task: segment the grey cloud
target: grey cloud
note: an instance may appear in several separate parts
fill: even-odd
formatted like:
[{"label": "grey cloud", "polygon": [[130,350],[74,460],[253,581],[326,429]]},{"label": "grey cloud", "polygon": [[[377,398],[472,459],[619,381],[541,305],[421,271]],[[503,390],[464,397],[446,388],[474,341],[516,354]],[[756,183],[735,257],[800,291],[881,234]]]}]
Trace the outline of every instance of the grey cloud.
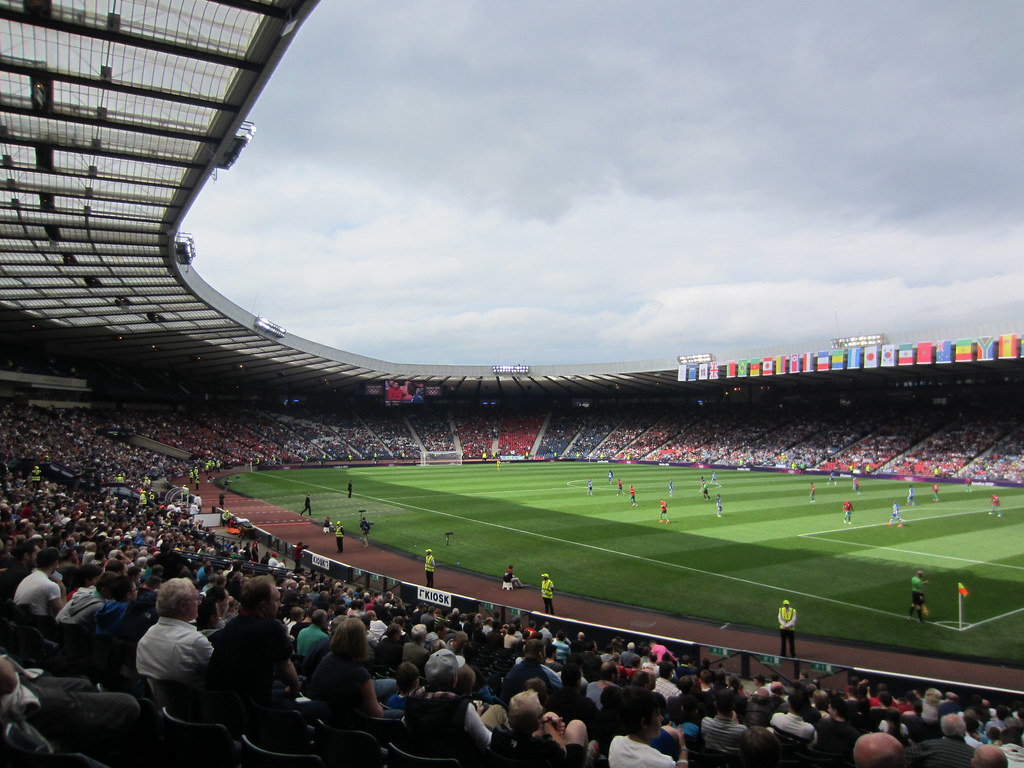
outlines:
[{"label": "grey cloud", "polygon": [[246,308],[254,304],[291,329],[352,351],[398,361],[487,362],[498,348],[535,363],[662,357],[693,345],[777,344],[830,334],[838,301],[854,325],[921,327],[958,321],[1010,300],[1021,281],[1024,103],[1019,97],[1024,6],[989,1],[969,5],[935,2],[832,4],[789,2],[740,6],[667,0],[617,5],[529,0],[523,3],[400,2],[384,5],[321,3],[285,57],[253,114],[259,133],[238,164],[202,193],[188,223],[200,241],[198,268],[210,282]]}]

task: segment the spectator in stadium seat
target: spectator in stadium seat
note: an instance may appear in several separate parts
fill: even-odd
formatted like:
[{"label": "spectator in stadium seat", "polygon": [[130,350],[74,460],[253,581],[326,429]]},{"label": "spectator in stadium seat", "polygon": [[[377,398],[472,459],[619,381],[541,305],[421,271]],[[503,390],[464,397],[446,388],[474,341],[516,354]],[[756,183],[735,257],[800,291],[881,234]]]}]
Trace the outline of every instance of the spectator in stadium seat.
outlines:
[{"label": "spectator in stadium seat", "polygon": [[92,631],[95,625],[95,615],[106,601],[104,594],[106,586],[99,583],[104,576],[107,581],[117,576],[112,573],[105,574],[99,566],[91,562],[90,564],[79,567],[75,575],[76,579],[81,585],[75,592],[58,614],[56,618],[59,623],[80,625]]},{"label": "spectator in stadium seat", "polygon": [[602,709],[601,698],[604,689],[610,686],[618,686],[619,680],[618,666],[615,662],[609,661],[601,664],[598,679],[588,684],[586,691],[587,698],[594,702],[598,710]]},{"label": "spectator in stadium seat", "polygon": [[24,719],[48,739],[103,760],[118,749],[125,734],[139,718],[140,708],[136,698],[128,694],[113,692],[98,692],[87,679],[28,675],[22,668],[6,656],[0,656],[0,710],[8,722]]},{"label": "spectator in stadium seat", "polygon": [[347,617],[334,630],[330,640],[330,653],[323,657],[306,686],[306,694],[313,700],[324,702],[329,705],[333,722],[339,727],[350,727],[353,720],[353,712],[357,709],[373,717],[382,717],[383,711],[376,693],[374,682],[364,663],[370,656],[366,625],[357,617]]},{"label": "spectator in stadium seat", "polygon": [[861,736],[856,742],[853,754],[856,768],[907,768],[907,755],[902,745],[891,735],[880,733],[872,733]]},{"label": "spectator in stadium seat", "polygon": [[947,692],[943,700],[938,706],[938,713],[940,718],[948,714],[957,714],[963,711],[960,705],[958,695],[954,692]]},{"label": "spectator in stadium seat", "polygon": [[66,603],[66,592],[62,581],[54,576],[60,560],[60,552],[55,548],[50,547],[38,553],[35,559],[36,568],[19,583],[14,595],[15,603],[26,606],[34,616],[56,616]]},{"label": "spectator in stadium seat", "polygon": [[[1008,754],[1000,748],[993,745],[982,745],[976,748],[971,764],[971,768],[1007,768],[1008,764]],[[1024,763],[1024,757],[1021,757],[1015,761],[1014,765],[1019,765]]]},{"label": "spectator in stadium seat", "polygon": [[450,650],[443,648],[431,654],[425,665],[426,686],[417,690],[407,698],[405,719],[418,753],[428,757],[455,757],[464,768],[475,768],[481,761],[484,752],[491,741],[491,733],[482,722],[476,705],[467,697],[458,695],[454,692],[459,669],[458,657]]},{"label": "spectator in stadium seat", "polygon": [[925,722],[921,715],[923,707],[923,700],[918,698],[913,701],[911,712],[905,713],[901,716],[902,723],[907,727],[908,735],[911,741],[919,742],[932,738],[936,738],[941,735],[941,731],[935,732],[934,726]]},{"label": "spectator in stadium seat", "polygon": [[908,726],[903,723],[898,710],[894,707],[891,707],[886,710],[884,717],[878,726],[878,730],[883,733],[887,733],[894,736],[904,747],[910,740]]},{"label": "spectator in stadium seat", "polygon": [[[241,594],[239,615],[227,623],[225,627],[211,637],[214,648],[207,671],[207,687],[211,690],[235,691],[245,700],[250,698],[262,705],[299,710],[309,722],[318,717],[330,718],[330,709],[322,702],[294,702],[300,691],[300,680],[291,660],[292,642],[277,614],[280,607],[280,593],[272,577],[260,576],[245,582]],[[284,684],[283,689],[274,691],[275,678]]]},{"label": "spectator in stadium seat", "polygon": [[788,711],[775,713],[770,720],[770,725],[773,730],[780,732],[785,736],[800,742],[808,743],[814,738],[815,732],[814,726],[804,720],[800,713],[806,702],[806,697],[802,691],[794,691],[787,699]]},{"label": "spectator in stadium seat", "polygon": [[418,623],[413,626],[411,633],[411,640],[403,646],[402,660],[411,662],[417,666],[421,673],[424,671],[425,664],[431,653],[425,648],[425,643],[428,632],[425,624]]},{"label": "spectator in stadium seat", "polygon": [[509,727],[497,727],[491,737],[491,748],[498,754],[517,760],[545,760],[554,768],[577,768],[583,764],[588,735],[583,721],[575,720],[565,723],[557,713],[550,711],[545,712],[536,692],[532,690],[524,690],[514,696],[510,702]]},{"label": "spectator in stadium seat", "polygon": [[[674,728],[664,729],[662,723],[661,697],[651,691],[632,686],[624,692],[620,715],[626,735],[618,735],[613,738],[608,750],[609,768],[633,768],[637,766],[644,768],[686,768],[688,759],[681,732]],[[678,743],[678,761],[651,746],[651,742],[666,732],[671,733]]]},{"label": "spectator in stadium seat", "polygon": [[715,697],[716,716],[712,717],[705,717],[701,724],[701,729],[704,739],[706,750],[738,755],[740,737],[747,730],[746,726],[738,722],[734,710],[734,696],[731,690],[722,690]]},{"label": "spectator in stadium seat", "polygon": [[667,700],[681,695],[679,690],[673,681],[675,674],[675,664],[671,661],[665,660],[658,663],[658,676],[655,682],[655,686],[654,690],[662,695]]},{"label": "spectator in stadium seat", "polygon": [[208,638],[194,626],[201,595],[189,579],[180,578],[170,580],[162,585],[157,598],[158,620],[139,641],[137,648],[137,670],[141,676],[158,680],[171,680],[183,683],[193,688],[200,688],[204,685],[206,670],[213,648]]},{"label": "spectator in stadium seat", "polygon": [[571,652],[571,648],[566,639],[564,630],[559,630],[555,635],[552,643],[556,649],[556,660],[562,664],[566,663]]},{"label": "spectator in stadium seat", "polygon": [[917,768],[968,768],[974,756],[974,749],[964,742],[964,738],[966,730],[962,719],[959,715],[952,714],[941,718],[940,725],[943,734],[941,738],[925,740],[919,744],[910,744],[906,749],[907,758],[911,765]]},{"label": "spectator in stadium seat", "polygon": [[742,768],[777,768],[781,765],[782,757],[781,745],[777,737],[770,729],[760,726],[753,726],[740,736],[739,749],[740,761]]},{"label": "spectator in stadium seat", "polygon": [[747,709],[744,722],[747,726],[758,726],[767,727],[776,710],[774,704],[767,689],[762,687],[755,690],[752,695],[748,698]]},{"label": "spectator in stadium seat", "polygon": [[539,678],[547,682],[549,689],[561,686],[561,681],[553,671],[543,665],[544,641],[539,639],[534,639],[527,642],[524,648],[522,659],[507,672],[502,683],[500,699],[509,703],[513,696],[525,689],[525,682],[532,678]]},{"label": "spectator in stadium seat", "polygon": [[322,609],[314,609],[310,615],[310,623],[302,624],[295,636],[295,653],[302,658],[307,655],[314,645],[329,638],[328,629],[329,625],[328,612]]},{"label": "spectator in stadium seat", "polygon": [[375,664],[386,669],[396,669],[402,663],[404,650],[407,643],[403,642],[403,634],[401,624],[392,623],[388,626],[375,651],[374,658]]},{"label": "spectator in stadium seat", "polygon": [[597,712],[597,705],[587,697],[580,687],[582,680],[582,672],[578,664],[568,663],[563,667],[561,674],[562,687],[551,692],[547,700],[546,709],[557,713],[565,723],[574,720],[580,720],[586,725],[588,732],[592,732],[594,719]]},{"label": "spectator in stadium seat", "polygon": [[815,733],[813,743],[816,748],[825,751],[842,753],[846,755],[850,755],[859,736],[859,732],[849,724],[845,718],[847,711],[845,701],[838,693],[829,694],[828,716],[820,719],[814,726]]},{"label": "spectator in stadium seat", "polygon": [[0,602],[13,599],[20,582],[30,574],[35,567],[35,561],[39,546],[35,540],[30,540],[21,543],[16,546],[11,554],[11,561],[0,576]]},{"label": "spectator in stadium seat", "polygon": [[933,724],[939,722],[939,705],[942,699],[942,694],[938,689],[930,688],[925,691],[923,706],[921,715],[925,723]]},{"label": "spectator in stadium seat", "polygon": [[1022,746],[1022,729],[1019,723],[1019,719],[1007,717],[1007,726],[1000,734],[1000,743],[999,747],[1008,761],[1008,762],[1017,767],[1024,765],[1024,746]]}]

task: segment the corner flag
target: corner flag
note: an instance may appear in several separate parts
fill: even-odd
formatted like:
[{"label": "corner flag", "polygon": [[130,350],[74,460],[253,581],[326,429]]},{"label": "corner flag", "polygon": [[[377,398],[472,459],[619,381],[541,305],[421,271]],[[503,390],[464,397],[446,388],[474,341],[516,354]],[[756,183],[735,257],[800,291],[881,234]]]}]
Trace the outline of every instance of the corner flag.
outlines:
[{"label": "corner flag", "polygon": [[963,583],[958,583],[958,593],[963,596],[966,596],[970,594]]}]

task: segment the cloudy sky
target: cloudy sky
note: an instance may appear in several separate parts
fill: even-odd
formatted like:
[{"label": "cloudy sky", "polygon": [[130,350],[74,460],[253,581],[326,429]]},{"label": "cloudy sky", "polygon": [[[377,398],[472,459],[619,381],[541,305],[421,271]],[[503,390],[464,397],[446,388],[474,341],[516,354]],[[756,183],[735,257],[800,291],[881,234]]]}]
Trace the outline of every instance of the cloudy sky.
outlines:
[{"label": "cloudy sky", "polygon": [[475,2],[471,0],[324,0],[302,28],[251,115],[258,132],[236,166],[208,184],[184,225],[197,238],[197,271],[232,301],[311,340],[396,363],[598,363],[802,343],[843,335],[953,326],[988,319],[1018,318],[1024,275],[1024,4],[999,0],[835,3],[810,2],[723,3],[688,0]]}]

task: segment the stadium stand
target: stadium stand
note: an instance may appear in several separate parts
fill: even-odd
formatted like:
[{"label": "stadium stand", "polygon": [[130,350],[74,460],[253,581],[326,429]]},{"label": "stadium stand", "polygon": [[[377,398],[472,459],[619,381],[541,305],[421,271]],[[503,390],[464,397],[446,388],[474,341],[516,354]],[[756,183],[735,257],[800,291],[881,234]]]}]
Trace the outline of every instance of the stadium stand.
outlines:
[{"label": "stadium stand", "polygon": [[[826,692],[812,678],[731,680],[725,670],[640,634],[598,640],[540,625],[518,610],[507,620],[403,601],[399,593],[348,583],[260,551],[256,538],[220,535],[162,493],[223,469],[309,462],[414,461],[421,451],[461,450],[468,459],[537,451],[538,458],[636,460],[956,475],[991,481],[1024,481],[1024,431],[1015,399],[1005,414],[994,414],[990,403],[1020,387],[1019,363],[982,359],[969,340],[965,376],[894,368],[861,380],[777,377],[785,385],[679,382],[673,357],[640,371],[626,363],[528,376],[540,395],[499,411],[503,381],[489,366],[476,366],[454,378],[429,368],[416,374],[448,393],[416,413],[372,402],[368,392],[390,377],[384,363],[292,339],[231,304],[187,270],[194,253],[176,238],[182,218],[207,179],[236,160],[245,140],[240,122],[315,3],[196,3],[158,14],[142,5],[104,14],[41,0],[5,4],[11,49],[5,51],[4,162],[9,175],[0,320],[5,339],[0,398],[1,643],[6,656],[51,673],[37,681],[2,661],[5,755],[15,765],[86,762],[43,754],[46,747],[77,748],[118,768],[148,757],[165,766],[202,758],[227,766],[259,760],[335,766],[359,749],[361,764],[377,765],[386,751],[415,762],[417,746],[399,712],[412,710],[443,727],[450,755],[433,739],[430,757],[461,757],[464,764],[508,764],[483,745],[524,723],[561,732],[550,712],[568,723],[590,765],[602,765],[642,689],[663,695],[671,726],[655,738],[672,758],[686,741],[698,768],[736,764],[709,749],[707,719],[720,700],[751,726],[766,725],[792,694],[794,717],[815,723],[817,745],[782,743],[777,751],[786,765],[848,765],[852,743],[825,723],[847,720],[859,735],[887,730],[916,759],[916,744],[942,734],[941,715],[962,712],[966,745],[994,745],[1015,764],[1022,762],[1020,699],[994,704],[986,691],[959,696],[916,683],[903,692],[852,678]],[[139,702],[113,748],[66,739],[57,718],[37,719],[25,700],[72,674],[76,693],[126,695]],[[12,599],[43,549],[57,551],[60,601],[72,594],[100,603],[92,634],[52,616],[34,616]],[[237,643],[227,656],[273,645],[274,658],[233,658],[243,673],[206,677],[217,684],[192,689],[176,675],[224,662],[215,654],[248,625],[267,643]],[[192,653],[165,653],[167,678],[140,679],[137,650],[150,630],[170,625]],[[322,708],[293,705],[293,699],[332,666],[352,684]],[[503,701],[495,694],[518,662],[540,672],[525,699]],[[325,621],[346,644],[323,641],[299,656],[296,636]],[[382,633],[411,650],[412,668],[374,663],[386,654]],[[115,708],[83,707],[101,731]],[[291,755],[257,753],[250,745],[284,744]],[[1008,334],[1006,358],[1018,358],[1020,336]],[[590,699],[588,683],[612,692]],[[199,482],[208,504],[217,489]],[[532,748],[529,730],[516,741]]]}]

